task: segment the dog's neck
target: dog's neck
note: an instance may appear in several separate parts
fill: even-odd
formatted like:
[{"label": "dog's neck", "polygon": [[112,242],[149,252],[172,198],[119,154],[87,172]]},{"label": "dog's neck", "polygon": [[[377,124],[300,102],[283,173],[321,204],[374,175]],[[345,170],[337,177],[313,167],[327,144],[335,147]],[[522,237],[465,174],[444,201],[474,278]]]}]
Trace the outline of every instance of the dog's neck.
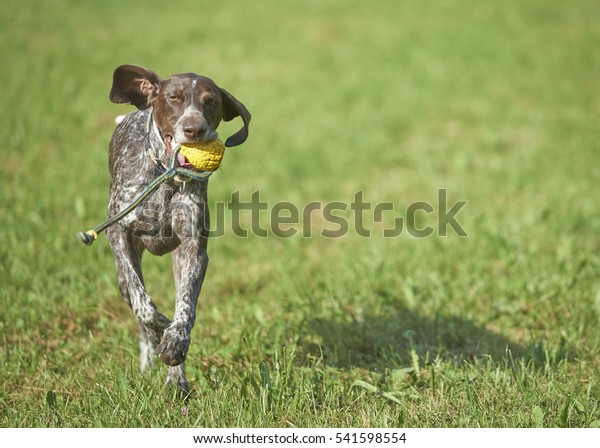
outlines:
[{"label": "dog's neck", "polygon": [[165,169],[169,162],[170,155],[167,146],[164,141],[155,121],[152,108],[148,108],[148,112],[145,140],[145,150],[146,154],[153,162],[159,170]]}]

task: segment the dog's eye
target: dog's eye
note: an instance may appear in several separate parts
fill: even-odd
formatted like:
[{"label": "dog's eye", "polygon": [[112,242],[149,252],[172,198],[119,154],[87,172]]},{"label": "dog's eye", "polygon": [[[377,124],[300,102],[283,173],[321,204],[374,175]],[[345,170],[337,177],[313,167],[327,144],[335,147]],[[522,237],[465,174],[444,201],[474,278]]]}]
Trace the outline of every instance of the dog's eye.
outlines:
[{"label": "dog's eye", "polygon": [[216,99],[213,97],[207,97],[205,101],[205,104],[211,106],[209,105],[214,105],[216,103]]},{"label": "dog's eye", "polygon": [[174,101],[178,101],[180,100],[180,96],[175,94],[173,94],[169,96],[169,99]]}]

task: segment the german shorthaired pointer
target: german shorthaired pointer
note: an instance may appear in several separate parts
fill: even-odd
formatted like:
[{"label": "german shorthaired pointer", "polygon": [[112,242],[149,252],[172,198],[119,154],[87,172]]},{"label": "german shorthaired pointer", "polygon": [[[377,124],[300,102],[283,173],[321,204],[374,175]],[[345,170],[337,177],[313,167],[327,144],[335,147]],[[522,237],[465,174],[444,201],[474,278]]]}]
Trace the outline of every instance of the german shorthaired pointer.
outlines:
[{"label": "german shorthaired pointer", "polygon": [[[140,335],[140,364],[142,370],[154,366],[154,353],[169,367],[167,384],[176,384],[182,393],[189,393],[189,384],[186,378],[183,363],[189,348],[191,331],[195,321],[197,301],[208,265],[207,246],[208,231],[207,180],[188,182],[177,178],[169,184],[163,184],[151,198],[106,232],[114,256],[120,291],[138,320]],[[228,121],[240,116],[244,126],[224,142],[229,147],[242,144],[247,138],[251,115],[243,104],[208,78],[191,73],[175,75],[163,80],[150,70],[130,65],[122,65],[114,71],[110,100],[115,103],[131,103],[139,109],[126,116],[116,129],[110,143],[109,165],[111,177],[108,215],[113,216],[133,201],[158,175],[161,169],[168,164],[172,150],[179,144],[197,142],[210,142],[218,137],[216,130],[221,120]],[[141,268],[142,253],[146,250],[155,255],[163,255],[172,251],[176,290],[175,311],[172,321],[160,313],[145,289]]]}]

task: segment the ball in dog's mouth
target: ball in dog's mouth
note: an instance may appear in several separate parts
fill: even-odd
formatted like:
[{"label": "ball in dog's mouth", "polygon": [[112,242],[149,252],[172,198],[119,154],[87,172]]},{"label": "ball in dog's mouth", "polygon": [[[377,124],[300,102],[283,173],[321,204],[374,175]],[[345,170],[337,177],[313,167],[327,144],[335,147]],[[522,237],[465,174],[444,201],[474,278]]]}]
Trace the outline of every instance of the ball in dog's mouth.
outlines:
[{"label": "ball in dog's mouth", "polygon": [[185,168],[194,169],[200,171],[214,171],[218,169],[222,161],[225,150],[225,145],[221,140],[216,139],[208,142],[199,142],[182,144],[178,156],[178,161],[179,165]]}]

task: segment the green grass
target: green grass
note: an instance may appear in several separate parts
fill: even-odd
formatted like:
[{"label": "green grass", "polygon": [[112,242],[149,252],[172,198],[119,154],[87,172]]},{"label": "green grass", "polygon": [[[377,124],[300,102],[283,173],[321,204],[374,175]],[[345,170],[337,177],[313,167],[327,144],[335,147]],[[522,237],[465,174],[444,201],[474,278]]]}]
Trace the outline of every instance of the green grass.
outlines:
[{"label": "green grass", "polygon": [[[0,54],[2,62],[0,241],[0,427],[225,427],[229,426],[330,427],[587,427],[600,425],[600,211],[598,199],[600,176],[600,11],[593,0],[476,2],[471,0],[286,2],[185,2],[175,10],[163,2],[24,1],[5,3],[0,12]],[[104,236],[91,249],[80,246],[74,234],[99,222],[105,215],[108,188],[107,149],[115,115],[132,110],[107,101],[113,69],[124,62],[147,66],[162,75],[192,70],[210,76],[244,102],[253,115],[250,140],[242,147],[230,150],[221,171],[211,179],[210,203],[227,201],[237,189],[246,200],[256,189],[267,202],[351,201],[358,190],[372,203],[391,201],[401,211],[414,201],[436,202],[438,188],[447,188],[450,202],[468,200],[458,217],[469,236],[413,238],[406,232],[394,239],[363,238],[352,232],[344,238],[240,238],[230,233],[209,243],[211,263],[202,294],[187,367],[194,395],[184,404],[163,384],[166,367],[139,374],[136,322],[118,293],[110,250]],[[144,259],[148,291],[165,312],[174,306],[170,256]],[[422,215],[419,225],[435,225],[435,216]],[[223,135],[236,130],[240,122],[224,125]]]}]

